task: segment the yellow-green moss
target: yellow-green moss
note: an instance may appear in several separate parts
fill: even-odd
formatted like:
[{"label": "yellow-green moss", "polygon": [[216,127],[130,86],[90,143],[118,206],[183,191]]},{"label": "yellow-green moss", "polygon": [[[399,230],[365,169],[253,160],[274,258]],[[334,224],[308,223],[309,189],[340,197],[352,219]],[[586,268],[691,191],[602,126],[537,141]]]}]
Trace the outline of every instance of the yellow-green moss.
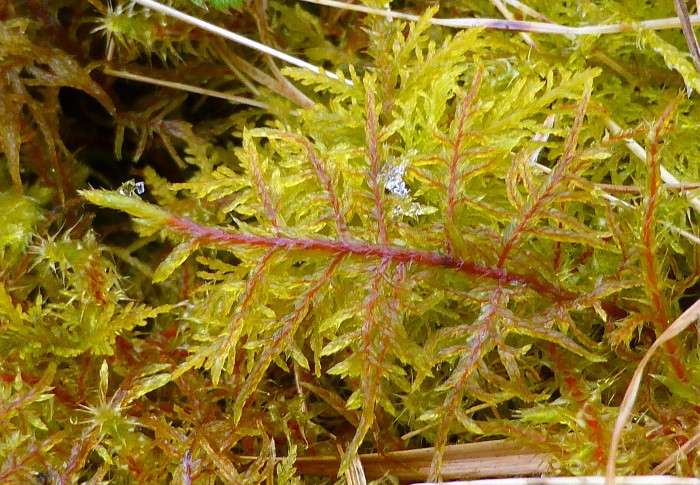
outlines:
[{"label": "yellow-green moss", "polygon": [[[116,483],[293,483],[295,456],[333,455],[344,448],[342,470],[357,453],[466,442],[494,437],[519,438],[553,453],[560,472],[597,473],[603,469],[616,408],[639,357],[697,293],[699,245],[678,232],[698,233],[690,194],[662,186],[663,169],[688,182],[699,181],[697,79],[679,32],[648,32],[577,38],[533,34],[535,48],[517,34],[475,29],[459,31],[430,26],[430,16],[500,15],[490,2],[445,2],[411,23],[270,1],[268,20],[254,4],[176,1],[174,7],[279,45],[340,73],[339,81],[296,68],[283,71],[298,88],[282,87],[257,55],[138,5],[81,1],[29,2],[0,7],[0,191],[0,482],[100,480]],[[698,416],[697,335],[680,336],[656,362],[617,462],[622,473],[647,473],[693,435]],[[572,7],[550,2],[526,2],[545,16],[562,23],[629,21],[660,16],[656,6],[633,0]],[[269,106],[266,110],[113,78],[100,69],[106,67],[256,98]],[[674,473],[698,475],[697,460],[680,455]],[[634,140],[647,152],[643,161],[628,150]],[[419,2],[394,7],[422,14]],[[431,476],[438,477],[442,453],[436,453]],[[307,27],[284,24],[288,15]],[[143,194],[131,180],[146,182]],[[612,132],[611,120],[627,131]]]}]

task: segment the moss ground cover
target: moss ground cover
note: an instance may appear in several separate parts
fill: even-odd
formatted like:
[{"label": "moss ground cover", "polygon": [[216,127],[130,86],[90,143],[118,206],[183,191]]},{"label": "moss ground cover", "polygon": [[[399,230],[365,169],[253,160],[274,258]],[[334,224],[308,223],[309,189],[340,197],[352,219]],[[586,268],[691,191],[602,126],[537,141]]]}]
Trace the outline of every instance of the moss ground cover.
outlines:
[{"label": "moss ground cover", "polygon": [[[392,19],[372,11],[386,6],[368,1],[354,10],[302,2],[172,1],[159,10],[147,1],[25,0],[0,5],[0,412],[0,483],[302,483],[316,480],[296,469],[297,461],[336,457],[341,475],[359,454],[434,448],[425,479],[440,479],[450,445],[505,439],[551,456],[551,474],[602,474],[610,454],[614,426],[630,379],[648,349],[699,296],[700,81],[672,2],[612,1],[586,2],[394,2]],[[686,315],[684,331],[654,347],[613,463],[618,474],[699,475],[700,358],[694,317]],[[301,61],[239,45],[211,25],[275,48]]]}]

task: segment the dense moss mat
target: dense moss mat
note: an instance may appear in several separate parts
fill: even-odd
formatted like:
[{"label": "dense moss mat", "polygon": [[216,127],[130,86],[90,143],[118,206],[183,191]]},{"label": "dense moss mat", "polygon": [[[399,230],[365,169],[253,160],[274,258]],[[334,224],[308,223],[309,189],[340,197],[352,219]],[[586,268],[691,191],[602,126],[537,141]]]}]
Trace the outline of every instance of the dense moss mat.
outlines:
[{"label": "dense moss mat", "polygon": [[[357,454],[436,446],[430,477],[438,478],[446,445],[498,438],[515,439],[552,454],[557,473],[594,474],[604,470],[614,419],[631,374],[656,337],[698,296],[698,189],[668,182],[700,182],[699,76],[688,56],[681,31],[634,30],[610,35],[568,36],[435,27],[430,17],[501,17],[491,2],[394,3],[392,9],[421,16],[415,23],[293,2],[246,3],[171,1],[173,7],[317,64],[339,78],[299,68],[282,69],[262,55],[135,3],[94,0],[24,0],[0,4],[0,480],[4,483],[287,483],[304,482],[293,467],[297,456],[342,456],[342,471]],[[697,435],[700,383],[697,331],[677,336],[653,361],[617,458],[619,473],[647,474]],[[526,4],[549,20],[566,25],[598,25],[675,16],[672,4],[639,1],[551,2],[532,0]],[[699,475],[695,451],[676,455],[672,474]],[[198,95],[168,82],[210,90]]]}]

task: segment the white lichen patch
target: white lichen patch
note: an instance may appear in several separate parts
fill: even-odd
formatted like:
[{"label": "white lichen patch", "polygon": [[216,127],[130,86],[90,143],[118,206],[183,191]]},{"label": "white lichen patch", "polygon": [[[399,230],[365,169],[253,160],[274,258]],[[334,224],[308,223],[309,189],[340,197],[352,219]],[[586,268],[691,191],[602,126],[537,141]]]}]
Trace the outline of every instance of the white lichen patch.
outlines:
[{"label": "white lichen patch", "polygon": [[391,213],[393,217],[400,218],[405,216],[414,218],[426,214],[434,213],[437,210],[433,207],[425,206],[415,201],[411,195],[411,191],[404,179],[409,162],[409,158],[417,154],[417,150],[412,150],[399,160],[393,157],[388,160],[382,173],[380,179],[383,184],[384,189],[388,192],[393,200],[393,205]]},{"label": "white lichen patch", "polygon": [[399,197],[404,199],[409,197],[410,192],[403,178],[405,173],[407,163],[404,159],[399,165],[390,166],[383,176],[385,189],[391,193]]}]

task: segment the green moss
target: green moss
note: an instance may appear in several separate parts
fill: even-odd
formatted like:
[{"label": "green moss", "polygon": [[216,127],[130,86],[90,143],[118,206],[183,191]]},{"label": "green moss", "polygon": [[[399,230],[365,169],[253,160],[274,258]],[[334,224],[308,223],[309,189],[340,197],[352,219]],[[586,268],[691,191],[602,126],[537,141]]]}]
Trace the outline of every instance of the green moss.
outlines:
[{"label": "green moss", "polygon": [[[288,47],[288,51],[338,71],[339,80],[297,68],[284,69],[288,82],[264,60],[201,30],[132,4],[111,7],[100,2],[31,2],[0,8],[0,106],[2,169],[0,176],[0,441],[1,481],[15,484],[46,476],[56,483],[84,480],[155,483],[300,483],[295,458],[343,453],[341,471],[359,453],[436,446],[430,477],[438,477],[447,444],[501,437],[519,439],[553,454],[560,473],[595,474],[604,468],[617,407],[640,356],[697,294],[698,258],[697,230],[693,194],[662,186],[666,170],[687,183],[700,180],[693,139],[697,130],[697,79],[680,34],[645,32],[573,39],[533,34],[535,49],[516,33],[474,29],[452,31],[430,25],[431,16],[499,15],[490,2],[476,2],[470,12],[449,1],[426,11],[408,1],[404,9],[423,14],[416,23],[271,2],[270,23],[255,5],[209,2],[212,10],[184,0],[173,4],[188,13]],[[697,416],[697,336],[684,333],[655,362],[617,462],[621,473],[648,473],[692,436]],[[655,13],[629,2],[598,2],[577,10],[549,2],[528,2],[548,18],[567,23],[642,20]],[[113,77],[124,71],[257,99],[268,107],[246,106]],[[697,476],[697,461],[679,455],[674,473]],[[338,29],[340,15],[353,29]]]}]

